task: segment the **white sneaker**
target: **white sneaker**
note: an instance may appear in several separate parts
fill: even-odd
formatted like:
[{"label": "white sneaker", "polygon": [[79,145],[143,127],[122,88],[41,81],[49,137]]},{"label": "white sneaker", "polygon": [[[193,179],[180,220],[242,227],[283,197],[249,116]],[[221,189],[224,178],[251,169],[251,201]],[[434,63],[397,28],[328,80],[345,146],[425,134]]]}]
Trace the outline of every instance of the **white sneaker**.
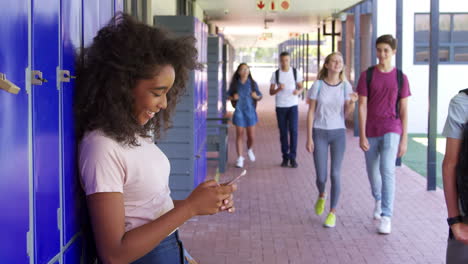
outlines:
[{"label": "white sneaker", "polygon": [[256,158],[252,149],[248,149],[248,152],[247,153],[249,157],[250,161],[255,162]]},{"label": "white sneaker", "polygon": [[379,200],[375,202],[375,206],[373,214],[374,219],[377,219],[375,220],[381,219],[381,212],[382,214],[381,205],[381,200]]},{"label": "white sneaker", "polygon": [[390,234],[391,232],[391,218],[386,216],[382,216],[380,224],[378,228],[378,233],[383,234]]},{"label": "white sneaker", "polygon": [[236,162],[236,167],[241,168],[244,166],[244,157],[240,156],[240,158],[239,156]]}]

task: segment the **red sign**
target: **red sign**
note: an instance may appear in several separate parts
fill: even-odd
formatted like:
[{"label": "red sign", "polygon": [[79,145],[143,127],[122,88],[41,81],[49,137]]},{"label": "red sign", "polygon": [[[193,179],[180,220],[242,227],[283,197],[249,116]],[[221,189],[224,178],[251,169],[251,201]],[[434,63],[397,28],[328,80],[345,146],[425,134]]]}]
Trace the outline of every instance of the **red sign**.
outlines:
[{"label": "red sign", "polygon": [[262,0],[259,1],[257,0],[256,4],[257,10],[262,10],[264,9],[266,5],[264,1]]},{"label": "red sign", "polygon": [[276,0],[271,0],[269,4],[269,10],[272,11],[277,11],[278,6],[276,2]]},{"label": "red sign", "polygon": [[281,0],[281,9],[286,11],[289,10],[290,6],[290,0]]}]

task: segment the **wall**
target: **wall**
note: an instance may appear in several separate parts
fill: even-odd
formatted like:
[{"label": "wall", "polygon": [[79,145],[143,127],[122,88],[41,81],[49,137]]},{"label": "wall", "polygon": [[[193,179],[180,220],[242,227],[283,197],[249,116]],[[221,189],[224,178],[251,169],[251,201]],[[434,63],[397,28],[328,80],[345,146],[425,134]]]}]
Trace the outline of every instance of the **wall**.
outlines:
[{"label": "wall", "polygon": [[[419,0],[417,1],[403,1],[403,41],[402,50],[396,52],[403,52],[403,70],[408,77],[410,84],[412,95],[409,99],[409,118],[408,127],[409,133],[426,133],[428,125],[428,113],[429,65],[415,65],[413,60],[414,44],[414,14],[422,12],[430,13],[430,0]],[[468,79],[468,64],[452,65],[448,65],[440,64],[438,68],[439,72],[438,79],[438,120],[437,127],[438,133],[441,133],[444,125],[448,110],[448,106],[451,98],[460,90],[467,87]],[[378,0],[378,15],[377,36],[388,34],[396,35],[396,0]],[[468,1],[446,0],[440,2],[440,12],[468,12]]]},{"label": "wall", "polygon": [[170,1],[164,0],[150,0],[148,1],[152,1],[152,15],[151,17],[158,15],[158,16],[167,15],[176,15],[177,11],[177,1],[175,0]]},{"label": "wall", "polygon": [[[412,95],[409,102],[409,133],[423,133],[427,132],[428,122],[428,106],[429,72],[429,65],[415,65],[413,61],[414,44],[414,13],[419,12],[430,12],[430,0],[419,0],[417,1],[403,1],[404,5],[403,10],[404,14],[403,19],[403,70],[408,74]],[[446,119],[450,98],[454,96],[461,89],[468,87],[468,64],[460,65],[446,65],[440,64],[438,68],[439,69],[438,82],[438,119],[437,128],[439,133],[441,133]],[[446,0],[440,2],[440,12],[468,12],[468,1]]]}]

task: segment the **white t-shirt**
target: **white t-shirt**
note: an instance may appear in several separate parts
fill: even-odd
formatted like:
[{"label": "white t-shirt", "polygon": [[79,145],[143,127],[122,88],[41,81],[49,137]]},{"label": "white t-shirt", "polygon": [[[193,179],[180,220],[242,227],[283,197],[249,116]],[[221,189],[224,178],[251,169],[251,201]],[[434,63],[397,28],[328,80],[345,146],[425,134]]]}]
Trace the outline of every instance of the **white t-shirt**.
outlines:
[{"label": "white t-shirt", "polygon": [[138,137],[138,142],[141,146],[131,147],[122,145],[102,132],[95,130],[86,134],[80,144],[79,149],[79,167],[82,186],[87,195],[105,192],[119,192],[123,194],[125,213],[125,230],[128,231],[158,218],[169,211],[174,207],[173,201],[170,195],[169,182],[170,165],[169,161],[162,151],[152,142],[151,138]]},{"label": "white t-shirt", "polygon": [[[279,83],[285,84],[285,88],[283,90],[276,94],[276,107],[290,107],[298,105],[299,99],[299,95],[293,95],[293,93],[296,88],[296,83],[301,83],[303,80],[302,72],[299,70],[297,70],[297,80],[295,81],[292,67],[290,67],[288,72],[283,72],[280,68],[279,73]],[[274,71],[271,78],[270,83],[272,84],[276,84],[276,76]]]},{"label": "white t-shirt", "polygon": [[315,128],[331,130],[334,129],[341,129],[345,127],[344,104],[346,100],[350,100],[349,94],[353,92],[351,84],[347,81],[341,82],[336,85],[331,85],[322,80],[316,80],[308,91],[307,100],[317,100],[314,122],[313,127]]}]

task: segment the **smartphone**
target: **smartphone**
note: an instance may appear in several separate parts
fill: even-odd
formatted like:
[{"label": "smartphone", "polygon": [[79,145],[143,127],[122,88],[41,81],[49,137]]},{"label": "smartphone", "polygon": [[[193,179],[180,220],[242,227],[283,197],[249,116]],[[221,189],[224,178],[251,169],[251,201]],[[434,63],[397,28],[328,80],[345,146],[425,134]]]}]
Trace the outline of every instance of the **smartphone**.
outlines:
[{"label": "smartphone", "polygon": [[240,178],[246,175],[247,171],[244,169],[241,174],[236,177],[230,181],[224,184],[227,185],[231,185],[238,181]]}]

